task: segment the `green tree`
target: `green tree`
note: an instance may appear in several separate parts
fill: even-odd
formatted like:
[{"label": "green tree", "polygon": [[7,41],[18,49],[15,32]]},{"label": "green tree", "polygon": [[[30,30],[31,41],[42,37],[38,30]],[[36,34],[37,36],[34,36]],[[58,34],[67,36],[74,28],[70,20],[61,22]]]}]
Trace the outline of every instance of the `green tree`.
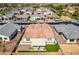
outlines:
[{"label": "green tree", "polygon": [[77,18],[75,19],[79,18],[79,12],[78,11],[76,12],[72,15],[72,18]]}]

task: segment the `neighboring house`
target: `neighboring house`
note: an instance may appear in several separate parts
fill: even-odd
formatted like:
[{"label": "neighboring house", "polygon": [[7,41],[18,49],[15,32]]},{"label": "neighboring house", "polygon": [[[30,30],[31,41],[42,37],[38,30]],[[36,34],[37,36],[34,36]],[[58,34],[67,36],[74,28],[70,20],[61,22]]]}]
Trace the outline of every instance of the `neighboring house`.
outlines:
[{"label": "neighboring house", "polygon": [[0,25],[0,29],[4,26]]},{"label": "neighboring house", "polygon": [[13,18],[14,13],[11,11],[6,13],[6,18],[7,16],[9,20],[12,20]]},{"label": "neighboring house", "polygon": [[6,16],[2,16],[2,20],[8,20],[8,17]]},{"label": "neighboring house", "polygon": [[20,11],[18,10],[14,10],[16,11],[12,11],[15,15],[20,13]]},{"label": "neighboring house", "polygon": [[0,30],[0,40],[5,41],[9,41],[14,37],[16,37],[14,36],[18,33],[17,32],[16,28],[11,26],[12,25],[4,25]]},{"label": "neighboring house", "polygon": [[31,16],[33,14],[33,10],[29,9],[27,9],[25,13]]},{"label": "neighboring house", "polygon": [[13,18],[16,20],[20,19],[20,11],[18,10],[12,11],[13,13]]},{"label": "neighboring house", "polygon": [[16,15],[15,16],[16,20],[22,20],[22,15],[18,14]]},{"label": "neighboring house", "polygon": [[13,39],[17,33],[17,31],[21,31],[21,29],[19,25],[15,24],[8,23],[8,24],[1,25],[0,32],[0,39],[3,41],[9,41]]},{"label": "neighboring house", "polygon": [[34,11],[30,8],[22,8],[24,9],[20,10],[21,12],[26,13],[26,14],[31,16],[33,12]]},{"label": "neighboring house", "polygon": [[76,10],[73,6],[67,6],[65,10],[64,8],[63,11],[67,13],[74,14]]},{"label": "neighboring house", "polygon": [[11,25],[11,26],[16,28],[18,30],[16,31],[21,31],[22,30],[22,26],[17,24],[9,23],[3,25]]},{"label": "neighboring house", "polygon": [[28,20],[28,18],[32,15],[32,11],[28,10],[26,12],[26,8],[24,12],[22,10],[18,13],[15,14],[14,12],[14,15],[17,21],[18,20]]},{"label": "neighboring house", "polygon": [[54,19],[52,18],[56,19],[54,18],[59,18],[59,16],[49,9],[48,8],[46,12],[44,12],[44,15],[50,19]]},{"label": "neighboring house", "polygon": [[20,40],[20,45],[31,45],[31,48],[38,47],[45,47],[47,43],[48,44],[55,44],[56,42],[54,32],[52,28],[47,24],[32,24],[30,25],[26,28],[25,33],[23,36],[21,42]]},{"label": "neighboring house", "polygon": [[29,17],[30,16],[25,13],[24,13],[21,15],[19,14],[15,16],[17,20],[28,20]]},{"label": "neighboring house", "polygon": [[49,9],[47,11],[48,15],[53,15],[55,13]]},{"label": "neighboring house", "polygon": [[79,27],[73,24],[60,24],[58,25],[54,25],[54,26],[56,30],[59,34],[64,36],[66,43],[77,43],[79,39]]},{"label": "neighboring house", "polygon": [[31,16],[30,20],[34,21],[35,20],[40,20],[44,18],[40,15],[36,14],[35,14]]},{"label": "neighboring house", "polygon": [[43,14],[43,10],[42,10],[39,8],[35,10],[34,13],[35,14]]},{"label": "neighboring house", "polygon": [[45,8],[40,9],[42,8],[38,9],[33,13],[36,14],[40,14],[44,16],[46,20],[47,19],[59,18],[59,16],[55,14],[52,10]]},{"label": "neighboring house", "polygon": [[62,30],[66,25],[64,24],[55,24],[57,25],[53,25],[58,33],[61,34]]},{"label": "neighboring house", "polygon": [[28,20],[28,19],[30,16],[25,13],[21,16],[21,20]]},{"label": "neighboring house", "polygon": [[46,8],[40,7],[39,9],[38,7],[34,13],[37,14],[42,14],[47,15],[50,14],[48,15],[52,14],[52,10],[51,12],[50,10]]},{"label": "neighboring house", "polygon": [[19,11],[24,12],[27,11],[25,10],[27,9],[23,9]]}]

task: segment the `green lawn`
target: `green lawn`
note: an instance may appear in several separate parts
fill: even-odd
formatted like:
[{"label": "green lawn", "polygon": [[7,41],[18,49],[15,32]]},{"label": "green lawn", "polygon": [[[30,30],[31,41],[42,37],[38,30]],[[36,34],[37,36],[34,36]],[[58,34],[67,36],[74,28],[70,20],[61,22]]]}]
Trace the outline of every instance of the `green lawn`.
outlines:
[{"label": "green lawn", "polygon": [[56,44],[47,44],[46,48],[47,46],[47,51],[50,52],[55,52],[59,51],[60,47],[59,47],[58,43]]}]

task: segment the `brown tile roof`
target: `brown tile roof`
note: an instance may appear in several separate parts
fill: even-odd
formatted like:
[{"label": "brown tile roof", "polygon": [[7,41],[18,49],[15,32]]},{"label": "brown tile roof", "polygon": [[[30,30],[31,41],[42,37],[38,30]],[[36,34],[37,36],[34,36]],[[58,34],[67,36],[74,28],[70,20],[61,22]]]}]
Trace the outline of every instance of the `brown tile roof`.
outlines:
[{"label": "brown tile roof", "polygon": [[23,37],[24,38],[54,38],[54,32],[52,28],[51,29],[50,25],[46,24],[32,24],[30,25],[26,28],[25,33]]}]

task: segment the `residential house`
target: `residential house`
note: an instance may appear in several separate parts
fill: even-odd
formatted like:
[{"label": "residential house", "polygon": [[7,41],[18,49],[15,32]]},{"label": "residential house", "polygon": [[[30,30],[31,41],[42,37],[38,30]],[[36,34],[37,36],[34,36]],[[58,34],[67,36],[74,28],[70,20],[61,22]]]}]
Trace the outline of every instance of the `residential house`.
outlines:
[{"label": "residential house", "polygon": [[79,39],[79,27],[73,24],[61,24],[57,25],[54,25],[54,26],[56,30],[59,34],[59,35],[63,35],[65,39],[64,41],[67,43],[77,43]]},{"label": "residential house", "polygon": [[0,29],[4,26],[0,25]]},{"label": "residential house", "polygon": [[21,31],[22,31],[22,26],[17,24],[9,23],[6,25],[11,25],[11,26],[16,28],[18,32]]},{"label": "residential house", "polygon": [[25,31],[25,34],[24,34],[20,43],[20,45],[27,45],[25,46],[30,45],[32,49],[36,50],[40,50],[38,48],[44,47],[45,49],[46,44],[55,44],[56,42],[54,32],[52,28],[51,29],[50,25],[46,24],[32,24],[28,26]]},{"label": "residential house", "polygon": [[10,20],[14,19],[13,18],[14,12],[12,11],[10,11],[6,13],[6,17]]},{"label": "residential house", "polygon": [[25,13],[26,13],[31,16],[34,12],[32,9],[27,9]]},{"label": "residential house", "polygon": [[9,41],[14,37],[16,37],[14,36],[18,33],[17,32],[16,28],[11,26],[12,25],[4,25],[0,30],[0,40],[5,41]]},{"label": "residential house", "polygon": [[38,20],[42,20],[43,18],[41,15],[35,14],[31,16],[30,19],[31,20],[33,21]]},{"label": "residential house", "polygon": [[67,6],[65,10],[64,8],[63,11],[65,11],[67,13],[74,14],[76,10],[75,7],[71,6]]},{"label": "residential house", "polygon": [[8,20],[8,17],[6,16],[2,16],[2,20]]},{"label": "residential house", "polygon": [[20,13],[20,11],[18,10],[14,10],[13,12],[15,15]]},{"label": "residential house", "polygon": [[16,36],[17,32],[17,31],[21,31],[21,30],[20,26],[16,24],[9,23],[7,24],[1,25],[0,32],[0,40],[5,41],[10,41],[11,40]]},{"label": "residential house", "polygon": [[45,18],[46,19],[50,19],[48,20],[55,18],[59,18],[59,16],[55,14],[52,10],[45,8],[38,8],[40,9],[36,9],[35,14],[40,14],[44,16]]}]

